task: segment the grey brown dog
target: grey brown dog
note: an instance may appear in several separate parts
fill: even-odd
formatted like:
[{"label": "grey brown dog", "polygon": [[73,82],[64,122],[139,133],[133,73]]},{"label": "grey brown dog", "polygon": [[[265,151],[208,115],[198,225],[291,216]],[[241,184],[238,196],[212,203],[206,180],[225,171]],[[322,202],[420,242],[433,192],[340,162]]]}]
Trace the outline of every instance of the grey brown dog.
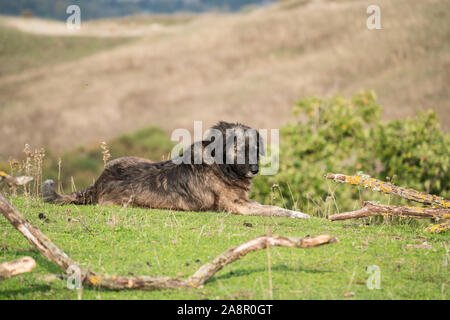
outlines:
[{"label": "grey brown dog", "polygon": [[[183,162],[171,160],[155,163],[145,159],[134,157],[125,157],[116,159],[108,163],[98,179],[90,186],[83,190],[69,194],[61,195],[54,190],[54,182],[50,180],[45,181],[42,188],[43,198],[45,202],[61,204],[71,204],[86,205],[90,204],[111,205],[128,205],[148,208],[190,211],[226,211],[234,214],[299,218],[310,218],[307,214],[289,210],[274,206],[260,204],[248,198],[252,177],[258,173],[259,169],[258,163],[260,154],[263,154],[263,148],[259,134],[256,130],[258,143],[250,145],[248,137],[241,142],[233,140],[232,150],[245,150],[245,160],[242,164],[235,160],[238,152],[233,152],[232,163],[228,161],[230,153],[230,146],[224,146],[222,154],[216,157],[212,151],[215,161],[197,163],[194,159],[197,154],[195,144],[199,145],[202,152],[210,145],[211,141],[203,141],[195,143],[180,156]],[[211,128],[223,134],[223,139],[227,140],[227,133],[240,130],[254,130],[245,125],[224,122],[220,122]],[[251,151],[256,149],[257,162],[249,162]]]}]

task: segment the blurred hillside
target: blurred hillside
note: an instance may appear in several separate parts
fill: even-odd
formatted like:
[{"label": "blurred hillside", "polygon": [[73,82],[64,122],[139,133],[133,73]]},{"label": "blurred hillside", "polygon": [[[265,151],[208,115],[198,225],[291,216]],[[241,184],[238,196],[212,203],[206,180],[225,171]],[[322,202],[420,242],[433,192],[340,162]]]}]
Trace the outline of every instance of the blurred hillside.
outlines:
[{"label": "blurred hillside", "polygon": [[2,139],[0,146],[0,161],[22,153],[25,142],[36,148],[43,146],[50,147],[55,153],[71,149],[79,145],[97,145],[104,140],[109,141],[120,134],[153,125],[159,126],[167,132],[180,127],[192,129],[194,120],[203,120],[206,127],[219,120],[240,121],[258,128],[278,128],[292,119],[292,109],[295,101],[308,95],[329,96],[339,92],[347,96],[364,88],[373,89],[384,107],[384,119],[391,119],[414,115],[417,110],[432,109],[436,111],[445,129],[450,129],[450,104],[448,84],[450,80],[450,2],[443,0],[411,1],[378,1],[382,11],[382,30],[367,30],[366,25],[368,1],[303,1],[286,1],[281,4],[234,14],[218,14],[162,16],[139,16],[83,22],[80,33],[68,32],[63,23],[37,19],[0,17],[0,132]]}]

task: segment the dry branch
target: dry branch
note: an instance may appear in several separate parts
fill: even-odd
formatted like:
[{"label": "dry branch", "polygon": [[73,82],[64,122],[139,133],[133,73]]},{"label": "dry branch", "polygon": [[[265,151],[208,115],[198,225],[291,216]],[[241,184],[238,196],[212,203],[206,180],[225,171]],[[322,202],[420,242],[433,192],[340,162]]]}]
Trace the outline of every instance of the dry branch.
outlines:
[{"label": "dry branch", "polygon": [[325,235],[314,237],[299,238],[295,237],[283,237],[275,235],[270,236],[260,236],[236,247],[230,248],[222,254],[217,257],[212,261],[204,265],[187,280],[199,285],[200,285],[210,278],[218,271],[226,265],[231,263],[239,259],[248,253],[267,248],[269,246],[276,246],[296,248],[305,248],[314,247],[334,242],[338,240],[327,235]]},{"label": "dry branch", "polygon": [[38,229],[34,227],[25,219],[21,213],[6,200],[2,194],[0,194],[0,211],[11,223],[14,227],[24,235],[26,239],[40,251],[47,259],[56,263],[59,267],[65,271],[72,265],[76,265],[77,264],[73,261],[61,250],[46,236]]},{"label": "dry branch", "polygon": [[7,183],[11,186],[15,186],[24,185],[28,183],[33,180],[33,177],[26,176],[14,177],[11,176],[2,171],[0,171],[0,184],[1,182],[5,182]]},{"label": "dry branch", "polygon": [[90,285],[117,290],[126,289],[159,290],[161,289],[199,287],[225,266],[241,258],[251,252],[264,249],[268,246],[278,246],[296,248],[305,248],[314,247],[334,242],[338,240],[327,235],[312,237],[301,238],[291,237],[284,237],[273,235],[271,236],[260,236],[236,247],[230,248],[226,251],[201,267],[190,277],[186,280],[167,277],[151,277],[147,276],[133,277],[107,276],[89,275],[87,280],[85,280],[85,284]]},{"label": "dry branch", "polygon": [[36,265],[35,260],[30,257],[23,257],[23,258],[13,261],[0,264],[0,281],[6,279],[10,278],[19,274],[30,272],[31,270],[35,268]]},{"label": "dry branch", "polygon": [[428,232],[432,232],[439,233],[445,231],[450,230],[450,222],[445,222],[435,225],[431,226],[425,229]]},{"label": "dry branch", "polygon": [[262,236],[258,237],[238,246],[230,248],[210,262],[206,263],[196,272],[192,276],[185,280],[168,277],[157,277],[145,276],[129,277],[98,275],[87,269],[80,268],[78,263],[72,260],[38,229],[34,227],[21,215],[19,211],[15,208],[0,193],[0,211],[13,225],[18,230],[49,260],[55,263],[63,270],[67,272],[75,267],[80,271],[80,280],[84,285],[118,290],[125,289],[159,290],[173,288],[178,288],[199,287],[225,266],[241,258],[251,252],[264,249],[270,246],[278,246],[294,248],[305,248],[314,247],[338,241],[338,240],[327,235],[313,237],[298,238],[292,237],[283,237],[274,235],[270,236]]},{"label": "dry branch", "polygon": [[450,201],[438,196],[427,194],[411,189],[396,186],[390,183],[381,181],[367,176],[361,175],[347,176],[349,175],[328,173],[325,177],[334,181],[351,185],[357,185],[387,194],[392,194],[409,200],[436,207],[443,208],[450,208]]},{"label": "dry branch", "polygon": [[404,207],[406,206],[381,205],[366,201],[364,204],[364,207],[360,209],[355,211],[342,213],[329,216],[329,220],[335,221],[336,220],[341,220],[359,218],[367,217],[369,216],[386,215],[424,219],[428,218],[429,219],[433,218],[438,220],[443,219],[448,219],[450,216],[450,209],[436,208]]}]

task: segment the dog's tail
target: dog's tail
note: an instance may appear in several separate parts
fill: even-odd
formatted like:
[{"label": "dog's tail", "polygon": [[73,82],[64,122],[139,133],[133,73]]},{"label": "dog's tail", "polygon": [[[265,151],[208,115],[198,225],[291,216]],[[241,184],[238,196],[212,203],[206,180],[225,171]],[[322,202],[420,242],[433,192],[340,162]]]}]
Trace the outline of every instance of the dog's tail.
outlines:
[{"label": "dog's tail", "polygon": [[50,179],[44,182],[42,186],[42,195],[44,202],[60,204],[62,205],[67,204],[72,204],[85,205],[94,204],[98,202],[97,195],[95,185],[92,185],[82,190],[68,194],[64,194],[62,195],[57,193],[54,188],[54,181]]}]

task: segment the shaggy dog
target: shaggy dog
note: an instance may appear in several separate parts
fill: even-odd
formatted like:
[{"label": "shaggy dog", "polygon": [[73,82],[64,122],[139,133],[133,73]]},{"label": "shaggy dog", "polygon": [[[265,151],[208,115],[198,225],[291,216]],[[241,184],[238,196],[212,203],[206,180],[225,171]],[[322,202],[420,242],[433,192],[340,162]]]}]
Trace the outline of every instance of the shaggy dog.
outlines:
[{"label": "shaggy dog", "polygon": [[[217,134],[208,141],[202,141],[194,143],[179,156],[171,160],[155,163],[145,159],[134,157],[125,157],[116,159],[108,163],[99,177],[92,185],[83,190],[69,194],[61,195],[54,190],[54,182],[50,180],[45,181],[42,187],[43,198],[45,202],[64,204],[73,204],[86,205],[90,204],[111,205],[128,205],[148,208],[191,211],[226,211],[234,214],[299,218],[310,218],[307,214],[289,210],[274,206],[263,205],[249,199],[248,194],[251,184],[251,180],[259,171],[258,160],[264,149],[258,132],[244,125],[220,122],[211,129]],[[256,133],[256,144],[252,136],[245,133],[252,132]],[[198,161],[198,155],[203,156],[204,161]],[[211,147],[214,142],[218,143],[216,148]],[[209,151],[209,159],[206,155],[205,151]]]}]

